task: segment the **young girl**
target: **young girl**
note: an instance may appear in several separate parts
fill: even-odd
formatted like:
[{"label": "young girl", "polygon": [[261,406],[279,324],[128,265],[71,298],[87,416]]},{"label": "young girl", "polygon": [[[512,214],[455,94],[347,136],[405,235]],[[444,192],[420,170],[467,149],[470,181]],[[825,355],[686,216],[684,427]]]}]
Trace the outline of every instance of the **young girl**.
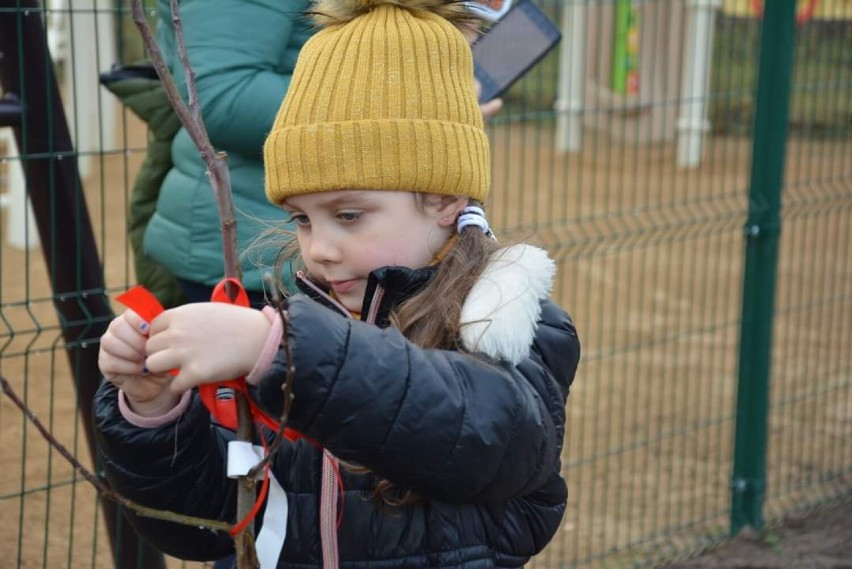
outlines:
[{"label": "young girl", "polygon": [[[566,399],[579,358],[579,342],[570,317],[547,297],[555,267],[542,250],[523,244],[500,249],[479,207],[489,189],[489,149],[474,91],[471,52],[459,28],[470,23],[464,4],[453,0],[323,0],[314,9],[325,26],[303,47],[291,87],[265,145],[266,195],[292,215],[303,269],[298,279],[301,291],[288,299],[290,362],[280,348],[283,326],[272,309],[261,311],[220,303],[196,303],[169,310],[149,323],[130,310],[115,319],[101,341],[100,366],[106,379],[96,398],[96,418],[105,473],[118,492],[145,505],[201,517],[235,521],[235,482],[226,476],[226,446],[232,434],[211,420],[193,387],[247,375],[254,401],[275,418],[283,411],[281,389],[288,365],[296,369],[289,426],[307,437],[283,445],[273,459],[272,475],[283,491],[268,498],[257,547],[276,550],[261,555],[263,567],[419,568],[423,567],[520,568],[552,539],[566,508],[566,488],[560,470]],[[188,559],[216,559],[232,549],[229,535],[133,516],[138,531],[162,551]]]}]

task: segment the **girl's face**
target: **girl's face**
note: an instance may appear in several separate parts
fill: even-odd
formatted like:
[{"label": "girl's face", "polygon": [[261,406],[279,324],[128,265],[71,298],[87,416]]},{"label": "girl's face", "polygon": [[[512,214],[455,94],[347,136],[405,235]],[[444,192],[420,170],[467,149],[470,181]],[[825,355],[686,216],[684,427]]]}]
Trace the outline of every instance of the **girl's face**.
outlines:
[{"label": "girl's face", "polygon": [[347,309],[358,312],[361,308],[370,271],[386,266],[401,266],[417,268],[427,265],[453,232],[457,215],[467,205],[467,199],[430,195],[424,195],[422,207],[411,192],[342,190],[299,195],[288,198],[283,204],[284,209],[290,213],[295,224],[300,251],[307,269],[312,276],[328,285]]}]

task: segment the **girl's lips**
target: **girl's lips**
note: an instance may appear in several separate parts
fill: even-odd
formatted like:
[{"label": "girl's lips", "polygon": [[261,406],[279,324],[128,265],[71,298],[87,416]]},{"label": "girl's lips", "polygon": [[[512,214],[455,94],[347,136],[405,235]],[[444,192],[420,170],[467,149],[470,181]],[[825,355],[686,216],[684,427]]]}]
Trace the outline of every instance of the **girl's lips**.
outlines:
[{"label": "girl's lips", "polygon": [[332,289],[338,294],[343,294],[353,289],[356,283],[356,279],[349,279],[351,280],[339,281],[333,281],[329,282]]}]

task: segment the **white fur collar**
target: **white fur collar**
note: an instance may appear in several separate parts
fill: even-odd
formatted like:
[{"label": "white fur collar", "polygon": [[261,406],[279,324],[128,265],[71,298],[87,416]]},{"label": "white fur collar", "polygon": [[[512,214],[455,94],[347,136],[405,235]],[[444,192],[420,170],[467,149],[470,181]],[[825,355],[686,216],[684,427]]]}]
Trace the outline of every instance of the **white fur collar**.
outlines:
[{"label": "white fur collar", "polygon": [[473,287],[461,310],[461,340],[466,349],[516,364],[523,360],[528,354],[533,341],[537,323],[541,312],[540,301],[550,293],[555,272],[555,264],[542,249],[524,244],[507,247],[496,252],[479,280]]}]

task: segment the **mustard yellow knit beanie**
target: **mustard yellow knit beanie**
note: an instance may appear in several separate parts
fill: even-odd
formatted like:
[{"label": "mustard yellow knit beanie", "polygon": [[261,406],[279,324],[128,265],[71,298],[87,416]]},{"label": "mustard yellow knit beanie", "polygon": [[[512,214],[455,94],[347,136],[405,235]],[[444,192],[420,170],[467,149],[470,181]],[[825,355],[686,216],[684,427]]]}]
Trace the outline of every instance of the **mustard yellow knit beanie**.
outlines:
[{"label": "mustard yellow knit beanie", "polygon": [[465,4],[456,0],[321,0],[313,7],[314,19],[325,26],[302,47],[289,88],[264,147],[266,193],[269,200],[278,204],[293,195],[347,189],[406,191],[468,196],[484,202],[490,186],[490,157],[489,146],[474,88],[472,55],[466,39],[457,27],[472,20]]}]

